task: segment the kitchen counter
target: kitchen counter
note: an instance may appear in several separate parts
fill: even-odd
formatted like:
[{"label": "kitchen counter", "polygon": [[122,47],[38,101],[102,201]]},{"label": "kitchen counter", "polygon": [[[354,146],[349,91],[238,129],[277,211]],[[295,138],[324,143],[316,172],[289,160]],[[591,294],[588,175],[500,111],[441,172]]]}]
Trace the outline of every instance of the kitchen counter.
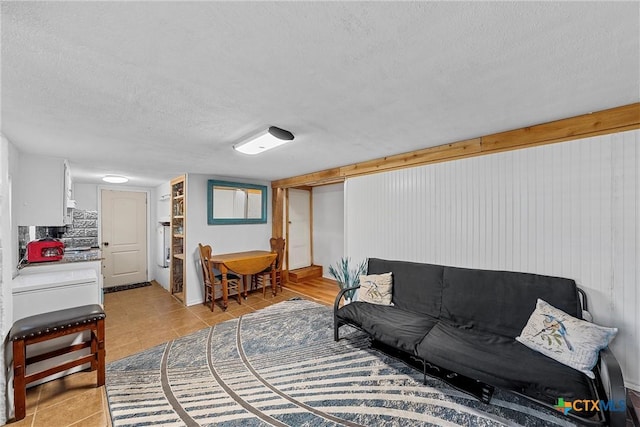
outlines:
[{"label": "kitchen counter", "polygon": [[35,263],[28,263],[23,266],[26,268],[37,266],[51,265],[82,262],[99,261],[103,259],[100,249],[80,250],[74,250],[73,248],[65,249],[64,257],[60,260]]},{"label": "kitchen counter", "polygon": [[78,251],[71,249],[65,251],[63,258],[60,262],[73,262],[96,261],[101,261],[102,259],[101,249],[94,249]]}]

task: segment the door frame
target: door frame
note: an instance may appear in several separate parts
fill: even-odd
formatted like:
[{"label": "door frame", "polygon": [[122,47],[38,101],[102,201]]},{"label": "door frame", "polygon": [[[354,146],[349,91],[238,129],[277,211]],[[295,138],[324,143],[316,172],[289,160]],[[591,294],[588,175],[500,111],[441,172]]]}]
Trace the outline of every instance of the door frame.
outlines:
[{"label": "door frame", "polygon": [[[289,208],[290,210],[289,187],[285,190],[283,219],[284,223],[284,236],[273,236],[276,237],[285,237],[285,253],[284,257],[286,262],[287,278],[288,280],[289,262]],[[309,224],[310,266],[314,265],[313,238],[313,187],[307,186],[302,187],[292,187],[292,189],[305,191],[309,191]]]},{"label": "door frame", "polygon": [[98,222],[98,240],[101,251],[102,249],[102,190],[120,191],[127,192],[137,192],[146,193],[146,237],[147,235],[146,241],[147,257],[146,280],[150,282],[150,272],[152,265],[151,263],[153,258],[151,252],[151,217],[150,213],[151,197],[151,192],[147,189],[139,187],[123,187],[111,185],[97,185],[97,200]]}]

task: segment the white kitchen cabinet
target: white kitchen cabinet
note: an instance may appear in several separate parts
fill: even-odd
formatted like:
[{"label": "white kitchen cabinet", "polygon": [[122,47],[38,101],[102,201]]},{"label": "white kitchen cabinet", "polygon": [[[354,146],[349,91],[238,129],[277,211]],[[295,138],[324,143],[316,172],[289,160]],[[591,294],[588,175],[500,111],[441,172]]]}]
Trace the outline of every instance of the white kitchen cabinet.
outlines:
[{"label": "white kitchen cabinet", "polygon": [[61,158],[34,155],[26,153],[21,153],[19,159],[16,201],[17,205],[17,225],[24,226],[34,225],[43,226],[60,226],[68,224],[72,219],[72,208],[76,202],[71,203],[71,172],[67,162]]}]

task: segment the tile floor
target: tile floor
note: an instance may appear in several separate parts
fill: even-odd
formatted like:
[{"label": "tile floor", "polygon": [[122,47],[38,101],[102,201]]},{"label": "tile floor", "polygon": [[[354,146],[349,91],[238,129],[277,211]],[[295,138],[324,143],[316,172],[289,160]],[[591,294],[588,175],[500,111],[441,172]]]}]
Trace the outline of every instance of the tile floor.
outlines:
[{"label": "tile floor", "polygon": [[[301,297],[301,294],[286,288],[274,297],[268,292],[264,299],[261,291],[254,291],[239,305],[234,299],[230,300],[228,309],[224,312],[217,305],[213,312],[204,305],[185,307],[158,284],[154,282],[153,286],[105,294],[106,328],[106,357],[107,363],[190,333],[294,297]],[[95,388],[96,372],[81,372],[28,389],[27,394],[27,417],[19,422],[10,423],[10,427],[63,427],[67,426],[82,427],[102,427],[110,425],[104,387]],[[323,301],[315,300],[328,305],[333,301]],[[311,296],[305,296],[309,299],[316,299]]]}]

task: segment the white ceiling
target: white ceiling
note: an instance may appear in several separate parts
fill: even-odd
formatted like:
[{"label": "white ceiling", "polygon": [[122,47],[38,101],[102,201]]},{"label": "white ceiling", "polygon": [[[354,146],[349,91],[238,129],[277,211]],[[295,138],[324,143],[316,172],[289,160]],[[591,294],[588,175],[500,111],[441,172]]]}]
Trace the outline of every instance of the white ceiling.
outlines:
[{"label": "white ceiling", "polygon": [[[2,132],[22,151],[69,158],[76,182],[94,182],[107,172],[128,175],[132,185],[156,185],[184,172],[268,180],[278,179],[637,102],[640,96],[640,2],[379,2],[1,2],[2,24]],[[295,133],[295,142],[253,158],[237,153],[231,147],[244,137],[273,124]]]}]

